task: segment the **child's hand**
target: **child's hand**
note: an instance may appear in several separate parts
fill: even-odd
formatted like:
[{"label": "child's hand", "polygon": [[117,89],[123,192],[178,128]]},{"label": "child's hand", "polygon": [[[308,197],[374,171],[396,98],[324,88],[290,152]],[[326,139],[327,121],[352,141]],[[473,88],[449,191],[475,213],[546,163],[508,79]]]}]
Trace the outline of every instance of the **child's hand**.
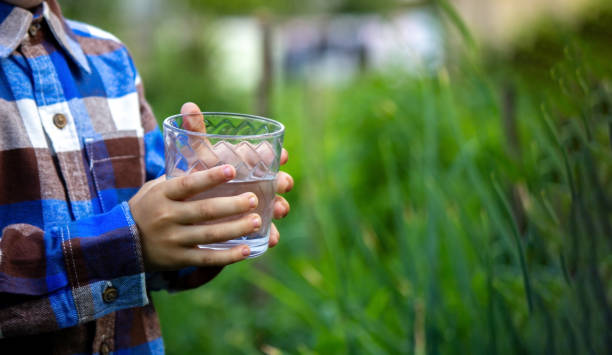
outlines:
[{"label": "child's hand", "polygon": [[186,199],[232,179],[235,175],[235,169],[229,164],[184,176],[166,180],[165,176],[146,183],[128,203],[135,221],[140,231],[144,262],[146,271],[173,270],[188,266],[218,266],[230,264],[242,260],[251,253],[247,245],[242,245],[226,250],[214,250],[197,248],[199,244],[222,242],[255,232],[261,225],[261,217],[253,213],[234,220],[204,225],[196,224],[203,222],[230,216],[243,214],[254,209],[258,202],[255,194],[247,193],[236,196],[212,198],[185,202]]},{"label": "child's hand", "polygon": [[[284,218],[290,212],[290,206],[287,200],[278,194],[275,198],[274,203],[273,218],[278,219]],[[287,172],[279,171],[277,175],[277,190],[276,192],[280,194],[288,192],[293,188],[294,182],[293,178]],[[269,247],[275,246],[279,241],[280,235],[275,225],[272,222],[271,226],[269,242]],[[287,163],[288,159],[288,153],[283,147],[281,155],[280,164],[283,165]]]},{"label": "child's hand", "polygon": [[[191,102],[186,102],[181,108],[181,112],[184,116],[183,128],[197,132],[206,133],[206,127],[199,107],[195,104]],[[293,188],[294,182],[292,177],[287,172],[279,171],[277,175],[277,193],[281,194],[288,192]],[[284,218],[290,211],[290,206],[287,200],[278,194],[274,201],[273,217],[276,219]],[[273,222],[271,225],[269,241],[269,247],[273,247],[278,243],[280,235]],[[214,158],[208,158],[209,151],[206,149],[202,149],[197,152],[200,160],[207,161]],[[283,147],[280,160],[280,165],[286,164],[288,160],[288,152]],[[242,157],[247,161],[249,157]]]}]

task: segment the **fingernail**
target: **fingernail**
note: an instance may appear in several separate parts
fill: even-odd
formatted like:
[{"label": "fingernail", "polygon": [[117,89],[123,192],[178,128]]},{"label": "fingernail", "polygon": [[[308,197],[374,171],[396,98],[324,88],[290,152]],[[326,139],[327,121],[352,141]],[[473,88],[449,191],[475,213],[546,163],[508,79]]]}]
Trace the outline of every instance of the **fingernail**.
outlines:
[{"label": "fingernail", "polygon": [[252,223],[255,230],[258,230],[261,225],[261,220],[259,216],[256,216],[252,218]]},{"label": "fingernail", "polygon": [[231,178],[232,176],[232,168],[229,166],[225,166],[223,169],[223,173],[226,179],[227,178]]},{"label": "fingernail", "polygon": [[249,247],[246,246],[242,248],[242,252],[241,250],[243,256],[248,256],[250,255],[250,251]]},{"label": "fingernail", "polygon": [[255,195],[251,195],[251,197],[249,199],[249,204],[251,208],[253,208],[257,206],[257,199]]}]

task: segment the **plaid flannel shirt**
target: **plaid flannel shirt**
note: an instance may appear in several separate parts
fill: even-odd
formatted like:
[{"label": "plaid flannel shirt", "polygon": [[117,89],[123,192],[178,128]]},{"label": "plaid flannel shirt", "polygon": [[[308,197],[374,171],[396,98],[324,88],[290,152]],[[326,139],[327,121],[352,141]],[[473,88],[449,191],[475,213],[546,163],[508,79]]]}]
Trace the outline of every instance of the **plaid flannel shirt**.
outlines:
[{"label": "plaid flannel shirt", "polygon": [[126,202],[146,180],[163,174],[163,141],[152,112],[144,97],[139,75],[125,46],[112,35],[89,25],[64,19],[56,0],[48,0],[32,12],[0,1],[0,230],[0,354],[23,353],[163,353],[164,349],[157,316],[148,296],[154,280],[158,288],[184,289],[198,286],[214,277],[220,269],[188,269],[173,273],[147,275],[144,270],[138,231]]}]

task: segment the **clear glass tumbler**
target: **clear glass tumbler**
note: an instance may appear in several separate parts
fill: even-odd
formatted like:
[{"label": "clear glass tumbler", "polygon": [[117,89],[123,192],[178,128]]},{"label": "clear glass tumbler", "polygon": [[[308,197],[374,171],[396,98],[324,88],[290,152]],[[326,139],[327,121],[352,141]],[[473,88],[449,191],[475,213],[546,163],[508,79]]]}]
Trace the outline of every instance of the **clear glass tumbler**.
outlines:
[{"label": "clear glass tumbler", "polygon": [[[177,114],[166,118],[163,123],[165,147],[165,157],[166,175],[168,179],[178,177],[224,164],[232,164],[236,170],[236,177],[230,181],[195,196],[191,199],[200,199],[225,196],[233,196],[249,191],[257,195],[259,202],[258,206],[254,212],[261,216],[262,224],[258,232],[222,243],[201,245],[202,248],[217,249],[227,249],[240,244],[248,244],[251,250],[250,258],[258,256],[267,251],[276,186],[276,176],[278,172],[284,134],[284,127],[281,123],[268,118],[245,114],[214,112],[204,112],[190,115]],[[190,122],[194,119],[204,120],[206,132],[196,132],[185,129],[184,123],[188,116],[195,116],[189,118]],[[213,223],[221,220],[216,220],[207,223]]]}]

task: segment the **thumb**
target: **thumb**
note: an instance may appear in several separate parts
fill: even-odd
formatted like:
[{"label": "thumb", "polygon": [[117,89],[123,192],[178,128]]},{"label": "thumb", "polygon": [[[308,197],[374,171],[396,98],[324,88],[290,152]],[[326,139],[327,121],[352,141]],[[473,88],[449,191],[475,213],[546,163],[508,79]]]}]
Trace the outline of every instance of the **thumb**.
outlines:
[{"label": "thumb", "polygon": [[203,116],[199,107],[195,103],[191,102],[187,102],[182,105],[180,112],[183,116],[183,129],[189,130],[195,132],[206,133],[206,127]]},{"label": "thumb", "polygon": [[[213,152],[213,148],[211,142],[206,137],[190,136],[189,141],[191,147],[195,152],[196,154],[189,162],[190,167],[196,160],[198,160],[206,164],[206,166],[211,167],[219,163],[219,159]],[[182,105],[180,112],[183,117],[183,123],[181,128],[198,133],[206,133],[206,123],[199,107],[194,102],[187,102]],[[200,167],[196,167],[191,171],[199,171],[203,169]]]}]

